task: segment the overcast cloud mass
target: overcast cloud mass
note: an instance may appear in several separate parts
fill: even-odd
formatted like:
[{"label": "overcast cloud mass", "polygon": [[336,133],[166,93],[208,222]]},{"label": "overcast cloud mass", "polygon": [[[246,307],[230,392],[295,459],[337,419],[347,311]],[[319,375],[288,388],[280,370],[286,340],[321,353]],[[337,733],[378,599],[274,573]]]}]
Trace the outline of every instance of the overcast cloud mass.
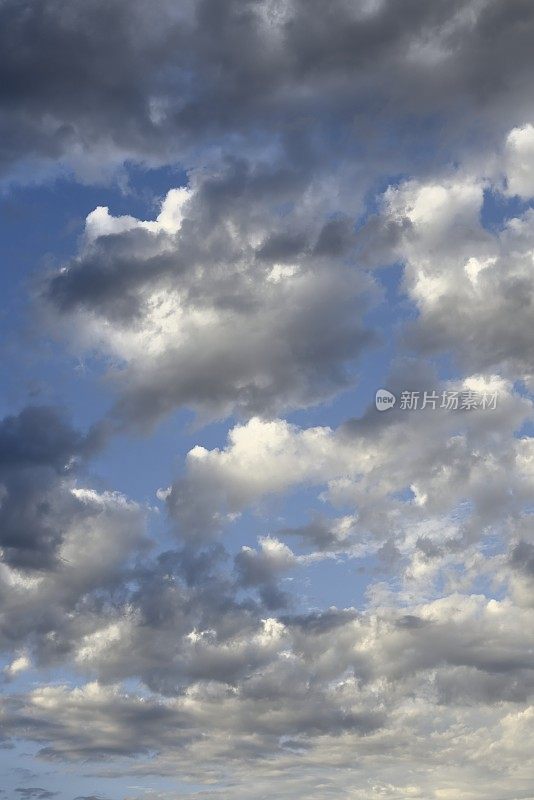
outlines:
[{"label": "overcast cloud mass", "polygon": [[[463,800],[534,800],[534,3],[522,0],[0,0],[0,226],[3,388],[0,411],[0,800]],[[393,407],[376,407],[380,388],[393,394]]]}]

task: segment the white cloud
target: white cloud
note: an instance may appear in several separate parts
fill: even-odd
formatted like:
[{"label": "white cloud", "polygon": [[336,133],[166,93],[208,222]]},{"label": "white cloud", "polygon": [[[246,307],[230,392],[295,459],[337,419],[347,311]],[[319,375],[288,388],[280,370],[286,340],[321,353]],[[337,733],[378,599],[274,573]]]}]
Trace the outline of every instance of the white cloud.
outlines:
[{"label": "white cloud", "polygon": [[[479,375],[428,389],[495,394],[498,398],[495,410],[479,410],[465,414],[436,410],[412,412],[397,410],[389,417],[378,415],[375,425],[343,426],[335,431],[326,427],[301,429],[284,421],[253,419],[230,430],[226,448],[210,450],[197,446],[187,454],[186,473],[164,495],[182,536],[202,539],[228,524],[246,508],[262,507],[267,497],[286,494],[299,487],[315,487],[325,503],[354,509],[354,514],[347,519],[351,533],[344,541],[347,551],[373,534],[380,542],[396,533],[401,547],[410,551],[436,520],[440,545],[479,529],[478,537],[488,527],[498,532],[515,506],[528,506],[532,483],[529,455],[532,444],[531,437],[515,438],[513,434],[532,414],[531,402],[514,393],[512,384],[501,378]],[[309,542],[320,542],[320,532],[312,525],[308,532]],[[413,499],[399,497],[411,486]],[[337,546],[343,549],[343,536],[335,535]],[[516,500],[508,500],[512,491]],[[443,514],[448,522],[443,527]]]},{"label": "white cloud", "polygon": [[[501,230],[486,230],[481,223],[485,188],[498,192],[499,186],[482,177],[464,172],[460,167],[455,174],[431,182],[409,181],[387,191],[384,196],[384,216],[399,227],[400,235],[395,254],[405,263],[404,285],[418,312],[418,318],[408,328],[407,342],[423,354],[450,352],[460,368],[474,372],[496,371],[513,378],[523,378],[531,382],[534,371],[530,334],[534,320],[532,316],[534,285],[532,278],[532,265],[534,257],[534,213],[528,208],[520,216],[505,218]],[[528,155],[532,126],[512,131],[508,138],[505,164],[508,174],[510,191],[528,197]]]},{"label": "white cloud", "polygon": [[534,126],[530,123],[521,127],[513,129],[509,134],[506,141],[505,158],[505,166],[507,182],[507,190],[510,195],[517,195],[526,201],[534,196]]},{"label": "white cloud", "polygon": [[27,671],[31,666],[31,661],[27,654],[23,653],[14,658],[10,664],[5,667],[3,671],[6,678],[13,679],[21,673]]}]

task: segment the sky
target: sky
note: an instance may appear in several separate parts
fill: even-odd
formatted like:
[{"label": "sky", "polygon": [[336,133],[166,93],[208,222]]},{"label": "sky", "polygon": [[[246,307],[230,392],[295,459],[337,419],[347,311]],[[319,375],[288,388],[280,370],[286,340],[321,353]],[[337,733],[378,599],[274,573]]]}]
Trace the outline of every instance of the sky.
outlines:
[{"label": "sky", "polygon": [[534,800],[534,405],[534,5],[528,0],[19,0],[0,0],[0,349],[0,800],[510,800]]}]

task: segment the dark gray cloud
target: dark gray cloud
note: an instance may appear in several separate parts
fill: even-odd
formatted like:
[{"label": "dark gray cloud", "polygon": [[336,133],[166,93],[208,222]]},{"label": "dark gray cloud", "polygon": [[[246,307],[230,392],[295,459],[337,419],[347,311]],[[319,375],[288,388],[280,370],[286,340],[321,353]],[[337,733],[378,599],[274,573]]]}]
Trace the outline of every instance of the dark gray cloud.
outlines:
[{"label": "dark gray cloud", "polygon": [[414,147],[402,137],[402,121],[414,114],[427,121],[436,115],[441,125],[426,124],[424,134],[436,140],[443,125],[449,126],[449,137],[463,125],[462,134],[467,140],[476,112],[478,136],[486,123],[498,128],[505,111],[509,121],[516,122],[532,99],[529,77],[534,63],[530,43],[534,22],[532,8],[528,0],[493,0],[426,3],[420,0],[353,5],[337,0],[326,8],[320,3],[224,0],[201,0],[177,5],[164,0],[147,5],[141,2],[41,0],[35,3],[6,0],[1,4],[2,161],[5,168],[29,158],[76,160],[80,152],[86,157],[85,173],[90,173],[99,155],[115,162],[128,157],[151,161],[175,159],[202,139],[205,144],[236,134],[240,148],[263,146],[274,133],[292,159],[316,158],[338,123],[354,136],[336,136],[337,151],[371,146],[367,133],[370,124],[383,159],[390,152],[383,122],[398,126],[397,149]]},{"label": "dark gray cloud", "polygon": [[29,787],[25,788],[16,788],[15,793],[23,800],[51,800],[51,798],[58,796],[58,792],[51,791],[37,787]]},{"label": "dark gray cloud", "polygon": [[82,796],[78,796],[73,800],[106,800],[103,797],[95,795],[86,795]]},{"label": "dark gray cloud", "polygon": [[86,796],[78,796],[73,800],[106,800],[103,797],[95,795],[88,795],[90,796],[84,795]]},{"label": "dark gray cloud", "polygon": [[291,604],[292,599],[288,592],[280,587],[279,580],[286,574],[297,567],[299,561],[288,547],[275,539],[263,538],[260,542],[259,550],[243,546],[234,558],[238,579],[238,585],[247,589],[254,588],[258,590],[263,606],[270,610],[282,608]]},{"label": "dark gray cloud", "polygon": [[165,274],[173,272],[177,281],[180,277],[179,263],[165,254],[159,253],[157,247],[150,247],[152,237],[145,233],[134,231],[120,235],[105,236],[102,241],[98,242],[87,257],[76,262],[68,272],[63,272],[51,279],[47,295],[62,313],[78,309],[99,310],[101,314],[115,320],[137,320],[143,307],[137,291],[145,284],[157,284]]},{"label": "dark gray cloud", "polygon": [[0,618],[0,647],[13,658],[4,669],[5,680],[11,680],[34,663],[56,663],[73,650],[73,644],[91,632],[96,621],[104,616],[110,596],[120,597],[128,573],[135,558],[147,550],[144,509],[117,493],[95,490],[83,485],[89,460],[103,445],[104,427],[97,425],[85,435],[74,429],[59,409],[44,407],[27,407],[17,415],[5,417],[0,423],[0,596],[2,607]]},{"label": "dark gray cloud", "polygon": [[79,503],[70,491],[72,481],[86,458],[100,444],[98,430],[84,436],[71,427],[56,409],[45,407],[28,407],[15,416],[9,416],[0,421],[0,545],[4,562],[12,565],[39,568],[50,567],[55,561],[58,547],[62,539],[66,523],[82,510]]},{"label": "dark gray cloud", "polygon": [[525,575],[534,578],[534,545],[525,541],[519,541],[513,548],[510,557],[510,564],[512,568]]},{"label": "dark gray cloud", "polygon": [[[139,698],[123,696],[112,690],[100,689],[96,684],[90,684],[67,697],[62,686],[51,693],[45,690],[53,706],[64,697],[67,702],[63,712],[63,721],[60,726],[66,739],[62,742],[52,734],[56,724],[51,719],[45,720],[35,726],[37,741],[44,742],[56,738],[53,744],[42,748],[41,755],[51,759],[61,756],[73,759],[80,757],[91,760],[144,753],[166,741],[171,745],[185,739],[183,729],[186,715],[166,704],[155,702],[145,703]],[[95,729],[90,730],[80,723],[87,702],[91,703],[91,698],[93,703],[91,728],[94,723],[104,725],[106,720],[114,719],[115,734],[95,736]],[[23,730],[25,726],[34,727],[31,710],[32,703],[31,699],[27,705],[15,702],[11,703],[14,727]]]},{"label": "dark gray cloud", "polygon": [[349,549],[351,545],[356,543],[354,524],[355,520],[347,518],[339,520],[331,519],[317,514],[307,523],[298,527],[281,529],[277,535],[284,537],[298,537],[303,546],[322,552],[330,552],[345,551]]},{"label": "dark gray cloud", "polygon": [[358,619],[359,615],[355,609],[338,609],[333,607],[328,610],[312,612],[307,614],[282,617],[282,619],[285,623],[305,632],[309,631],[313,635],[332,632],[336,629]]}]

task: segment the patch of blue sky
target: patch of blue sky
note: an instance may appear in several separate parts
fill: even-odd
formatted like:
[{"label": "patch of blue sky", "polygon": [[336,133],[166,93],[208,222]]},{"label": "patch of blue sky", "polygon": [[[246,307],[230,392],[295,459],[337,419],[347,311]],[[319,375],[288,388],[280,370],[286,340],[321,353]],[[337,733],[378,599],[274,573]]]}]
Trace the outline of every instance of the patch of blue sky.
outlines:
[{"label": "patch of blue sky", "polygon": [[503,230],[510,219],[519,217],[529,209],[534,208],[534,200],[525,201],[517,196],[508,196],[501,191],[493,187],[484,189],[483,202],[481,213],[481,223],[484,228],[493,233],[497,234]]},{"label": "patch of blue sky", "polygon": [[9,799],[17,797],[16,790],[25,787],[39,787],[55,794],[56,800],[74,800],[79,797],[88,797],[95,796],[104,800],[134,800],[155,797],[177,798],[202,789],[199,785],[172,778],[156,776],[135,774],[133,759],[114,758],[112,775],[106,768],[106,763],[85,761],[81,764],[77,761],[69,765],[62,764],[59,769],[52,760],[47,760],[39,755],[40,746],[25,742],[18,743],[6,750],[0,749],[0,774],[2,774],[2,787],[8,794]]}]

